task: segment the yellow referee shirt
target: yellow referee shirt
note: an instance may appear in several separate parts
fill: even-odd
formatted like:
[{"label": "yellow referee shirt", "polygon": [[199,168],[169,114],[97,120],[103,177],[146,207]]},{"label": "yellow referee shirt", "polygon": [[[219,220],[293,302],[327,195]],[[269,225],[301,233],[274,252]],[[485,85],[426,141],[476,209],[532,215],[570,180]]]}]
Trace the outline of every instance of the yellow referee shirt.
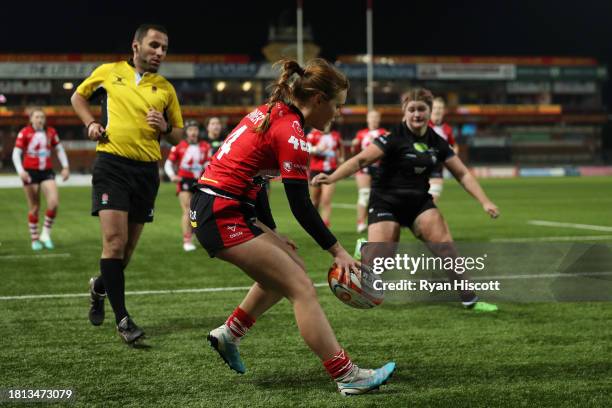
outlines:
[{"label": "yellow referee shirt", "polygon": [[170,124],[175,128],[183,128],[183,123],[180,108],[174,87],[164,78],[160,74],[150,73],[138,74],[133,66],[125,61],[113,63],[104,64],[95,69],[77,88],[77,92],[86,99],[90,99],[94,94],[100,93],[103,99],[102,106],[102,122],[105,127],[109,142],[97,144],[96,151],[105,152],[135,160],[149,162],[161,160],[161,155],[159,141],[159,132],[150,126],[146,120],[148,110],[152,108],[163,113]]}]

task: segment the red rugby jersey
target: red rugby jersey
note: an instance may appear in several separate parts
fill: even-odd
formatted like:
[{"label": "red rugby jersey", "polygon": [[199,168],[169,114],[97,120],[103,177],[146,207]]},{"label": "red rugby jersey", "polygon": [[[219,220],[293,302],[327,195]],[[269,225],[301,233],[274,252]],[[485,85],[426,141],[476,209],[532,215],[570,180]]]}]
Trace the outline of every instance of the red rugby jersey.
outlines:
[{"label": "red rugby jersey", "polygon": [[450,146],[454,146],[455,144],[455,139],[453,135],[452,127],[446,123],[442,123],[439,125],[435,125],[434,123],[430,121],[429,126],[439,135],[448,142]]},{"label": "red rugby jersey", "polygon": [[178,167],[178,176],[186,178],[191,178],[198,179],[201,175],[208,160],[211,147],[209,143],[205,141],[200,141],[199,143],[189,144],[186,140],[182,140],[179,144],[173,146],[167,159]]},{"label": "red rugby jersey", "polygon": [[338,131],[332,131],[329,133],[324,133],[318,130],[314,129],[307,135],[308,142],[312,148],[317,148],[319,152],[311,154],[310,159],[310,170],[315,171],[331,171],[336,169],[338,165],[338,153],[341,146],[341,137]]},{"label": "red rugby jersey", "polygon": [[267,105],[260,106],[243,118],[227,137],[222,145],[210,161],[198,183],[209,186],[254,201],[261,186],[253,182],[253,178],[257,176],[281,176],[283,180],[302,180],[307,181],[308,161],[309,157],[307,141],[303,131],[303,117],[297,108],[278,102],[272,107],[270,128],[262,133],[256,133],[255,128],[263,121],[268,109]]},{"label": "red rugby jersey", "polygon": [[51,127],[46,127],[41,130],[36,130],[30,125],[23,128],[18,134],[15,146],[23,150],[23,168],[33,170],[48,170],[52,169],[52,162],[51,157],[52,149],[60,143],[59,137],[55,129]]},{"label": "red rugby jersey", "polygon": [[387,133],[387,130],[383,128],[374,129],[372,130],[365,128],[366,129],[359,130],[356,135],[354,140],[356,140],[359,142],[357,146],[359,151],[364,150],[372,143],[372,141],[378,137]]}]

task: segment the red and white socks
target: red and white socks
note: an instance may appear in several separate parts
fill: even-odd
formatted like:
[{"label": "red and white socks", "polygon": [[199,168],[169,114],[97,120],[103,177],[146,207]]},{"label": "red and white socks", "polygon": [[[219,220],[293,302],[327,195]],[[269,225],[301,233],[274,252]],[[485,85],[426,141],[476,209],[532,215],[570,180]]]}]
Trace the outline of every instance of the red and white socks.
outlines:
[{"label": "red and white socks", "polygon": [[57,212],[56,210],[47,210],[45,214],[45,218],[43,226],[42,234],[41,234],[40,238],[42,241],[46,241],[50,240],[51,231]]},{"label": "red and white socks", "polygon": [[31,241],[34,242],[38,241],[40,237],[39,235],[38,228],[38,214],[29,212],[28,215],[28,222],[29,230],[31,238]]},{"label": "red and white socks", "polygon": [[255,319],[249,315],[242,309],[239,307],[237,307],[228,318],[225,323],[225,326],[235,339],[238,341],[243,337],[252,326],[255,322]]},{"label": "red and white socks", "polygon": [[338,353],[331,358],[323,362],[324,367],[331,377],[337,382],[344,382],[352,376],[354,370],[357,369],[344,349],[341,349]]}]

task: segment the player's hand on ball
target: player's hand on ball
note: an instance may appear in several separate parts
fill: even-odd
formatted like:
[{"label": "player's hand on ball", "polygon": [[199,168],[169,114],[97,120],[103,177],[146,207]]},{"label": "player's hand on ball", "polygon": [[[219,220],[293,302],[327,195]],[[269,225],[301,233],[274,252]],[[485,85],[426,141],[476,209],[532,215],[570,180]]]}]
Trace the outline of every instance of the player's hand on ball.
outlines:
[{"label": "player's hand on ball", "polygon": [[350,278],[350,273],[351,271],[356,275],[359,280],[361,280],[360,262],[356,260],[348,254],[348,252],[337,243],[333,246],[339,245],[339,248],[334,255],[334,262],[342,271],[340,276],[338,280],[347,282]]},{"label": "player's hand on ball", "polygon": [[483,206],[484,211],[486,212],[494,219],[499,217],[500,213],[498,208],[494,203],[490,202],[486,202]]}]

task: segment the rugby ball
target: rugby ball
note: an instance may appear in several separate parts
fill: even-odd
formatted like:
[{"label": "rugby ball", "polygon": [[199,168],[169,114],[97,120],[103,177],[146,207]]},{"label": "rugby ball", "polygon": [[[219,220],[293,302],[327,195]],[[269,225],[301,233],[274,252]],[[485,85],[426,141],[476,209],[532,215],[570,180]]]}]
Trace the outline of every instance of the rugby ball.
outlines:
[{"label": "rugby ball", "polygon": [[341,269],[334,264],[329,268],[328,277],[328,283],[331,290],[337,298],[349,306],[360,309],[367,309],[375,307],[381,304],[384,299],[384,291],[374,289],[374,280],[378,279],[376,275],[370,272],[368,268],[363,265],[361,270],[362,274],[362,280],[352,271],[348,280],[345,275],[340,281]]}]

